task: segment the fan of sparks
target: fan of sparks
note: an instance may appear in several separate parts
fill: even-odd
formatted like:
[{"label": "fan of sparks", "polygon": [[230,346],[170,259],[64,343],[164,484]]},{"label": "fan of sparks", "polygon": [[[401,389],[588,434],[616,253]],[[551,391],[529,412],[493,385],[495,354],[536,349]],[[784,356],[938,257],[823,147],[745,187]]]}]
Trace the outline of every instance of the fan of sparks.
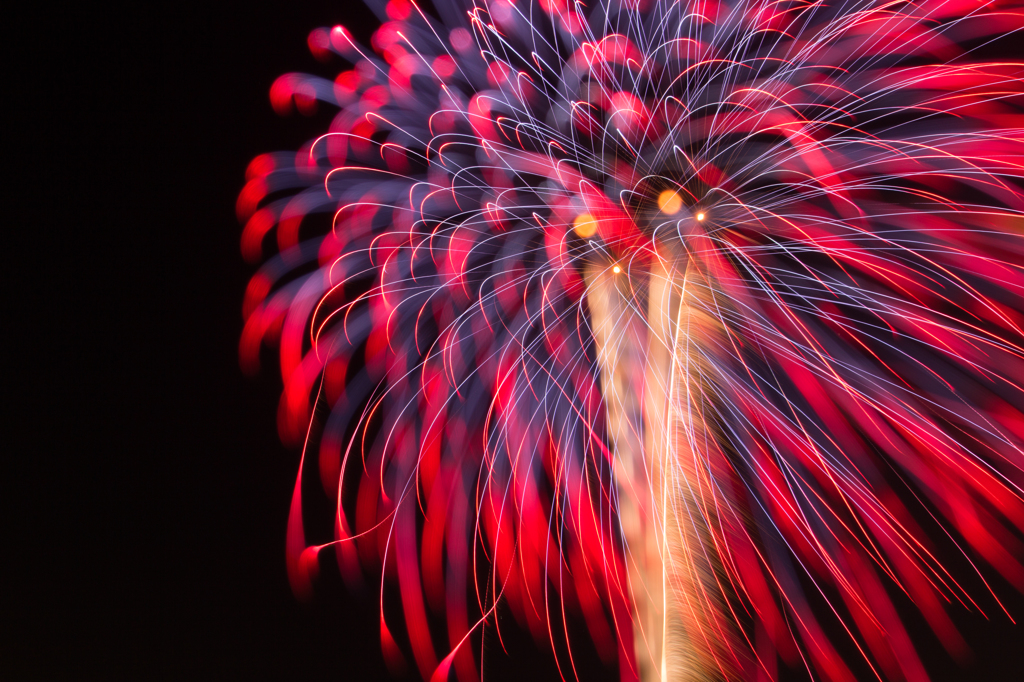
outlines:
[{"label": "fan of sparks", "polygon": [[[380,629],[386,659],[408,658],[425,679],[479,680],[485,639],[500,636],[499,609],[553,649],[563,679],[577,678],[573,643],[585,636],[624,680],[775,679],[781,661],[823,679],[927,679],[899,613],[916,607],[954,656],[967,651],[948,609],[1002,610],[993,575],[1023,590],[1024,305],[1024,65],[1012,59],[1024,15],[1015,3],[966,0],[698,1],[437,0],[428,10],[408,0],[369,3],[382,22],[366,47],[341,26],[310,33],[309,48],[323,62],[347,64],[335,79],[291,72],[273,83],[271,101],[280,112],[337,108],[328,130],[298,151],[257,156],[238,202],[244,257],[262,265],[246,291],[241,358],[255,372],[263,344],[278,347],[284,388],[278,416],[283,440],[303,447],[286,549],[293,588],[308,595],[324,551],[333,552],[348,584],[379,581],[381,598],[398,600],[400,617],[381,607]],[[319,538],[309,520],[310,496],[325,493],[334,512],[333,532]]]}]

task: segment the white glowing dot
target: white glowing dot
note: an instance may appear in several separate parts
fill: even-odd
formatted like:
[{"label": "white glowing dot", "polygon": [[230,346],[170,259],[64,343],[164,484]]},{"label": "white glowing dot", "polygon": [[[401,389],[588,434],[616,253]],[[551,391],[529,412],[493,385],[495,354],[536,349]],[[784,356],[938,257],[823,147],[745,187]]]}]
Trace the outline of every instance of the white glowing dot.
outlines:
[{"label": "white glowing dot", "polygon": [[699,213],[696,215],[696,219],[699,221],[703,221],[705,217],[705,214],[703,213]]},{"label": "white glowing dot", "polygon": [[621,271],[621,270],[620,266],[616,265],[612,267],[612,269],[615,274],[619,274]]}]

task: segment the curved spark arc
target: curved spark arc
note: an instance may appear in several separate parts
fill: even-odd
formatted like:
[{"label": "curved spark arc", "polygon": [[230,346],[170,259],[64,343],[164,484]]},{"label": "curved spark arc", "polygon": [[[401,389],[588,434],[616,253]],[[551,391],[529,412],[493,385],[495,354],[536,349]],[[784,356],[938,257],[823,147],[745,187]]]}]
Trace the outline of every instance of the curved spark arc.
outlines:
[{"label": "curved spark arc", "polygon": [[336,509],[336,533],[307,549],[300,484],[289,525],[289,571],[297,592],[308,593],[319,549],[333,547],[345,578],[354,585],[378,571],[396,584],[408,634],[396,633],[381,614],[382,642],[391,657],[410,654],[423,677],[476,679],[473,638],[496,628],[499,603],[539,640],[551,642],[563,677],[578,677],[569,631],[580,626],[625,679],[773,677],[778,655],[827,679],[854,679],[825,632],[845,632],[874,675],[892,680],[925,676],[883,581],[916,603],[949,650],[965,648],[941,602],[981,608],[978,595],[946,570],[929,535],[947,532],[986,590],[984,563],[1022,588],[1022,347],[1022,64],[980,56],[997,34],[1020,30],[1024,17],[1012,2],[663,2],[648,0],[586,7],[557,0],[438,5],[443,25],[404,0],[377,7],[384,23],[365,50],[342,27],[310,34],[313,54],[338,53],[356,65],[334,80],[289,73],[270,91],[275,108],[311,111],[319,100],[340,107],[329,132],[298,152],[257,157],[238,203],[245,257],[256,262],[271,232],[279,246],[246,290],[243,365],[254,369],[261,342],[278,343],[285,387],[278,419],[283,436],[317,455],[320,481]]}]

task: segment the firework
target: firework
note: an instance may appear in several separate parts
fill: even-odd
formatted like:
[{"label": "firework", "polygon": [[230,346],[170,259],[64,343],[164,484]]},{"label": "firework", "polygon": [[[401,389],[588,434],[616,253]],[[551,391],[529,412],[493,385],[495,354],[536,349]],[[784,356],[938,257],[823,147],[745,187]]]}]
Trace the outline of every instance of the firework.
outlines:
[{"label": "firework", "polygon": [[[290,579],[297,594],[309,594],[321,551],[334,551],[345,581],[358,588],[368,577],[401,600],[402,622],[379,621],[387,658],[409,655],[425,679],[478,679],[481,638],[498,630],[499,606],[555,651],[563,678],[575,678],[570,613],[625,680],[774,679],[778,658],[830,680],[855,679],[834,638],[851,641],[864,669],[885,680],[927,678],[890,595],[911,599],[951,653],[966,650],[945,608],[1001,609],[984,578],[990,568],[1024,589],[1021,545],[1024,423],[1019,379],[1024,376],[1024,165],[1024,65],[1004,58],[1024,16],[1011,2],[744,2],[633,0],[586,5],[559,0],[434,3],[437,16],[406,0],[371,6],[383,21],[366,48],[339,26],[309,34],[314,56],[338,55],[352,66],[333,79],[288,73],[270,89],[276,110],[338,108],[329,130],[297,152],[258,156],[238,202],[244,257],[263,264],[246,292],[241,362],[254,372],[263,343],[277,345],[284,384],[278,419],[283,439],[304,449],[286,541]],[[307,537],[303,509],[315,475],[335,510],[333,537]],[[971,590],[940,561],[936,542],[956,547],[981,590]]]}]

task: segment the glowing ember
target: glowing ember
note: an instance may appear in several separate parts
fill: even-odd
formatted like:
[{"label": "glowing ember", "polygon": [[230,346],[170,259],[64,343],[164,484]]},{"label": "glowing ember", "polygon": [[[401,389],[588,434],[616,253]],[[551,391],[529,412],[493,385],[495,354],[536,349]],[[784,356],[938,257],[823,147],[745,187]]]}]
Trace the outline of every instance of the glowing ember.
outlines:
[{"label": "glowing ember", "polygon": [[591,215],[587,213],[578,215],[574,222],[574,228],[577,234],[582,238],[586,239],[591,237],[597,232],[597,223]]},{"label": "glowing ember", "polygon": [[678,193],[672,190],[663,190],[658,197],[658,206],[661,211],[668,215],[674,215],[678,213],[682,206],[682,200]]}]

